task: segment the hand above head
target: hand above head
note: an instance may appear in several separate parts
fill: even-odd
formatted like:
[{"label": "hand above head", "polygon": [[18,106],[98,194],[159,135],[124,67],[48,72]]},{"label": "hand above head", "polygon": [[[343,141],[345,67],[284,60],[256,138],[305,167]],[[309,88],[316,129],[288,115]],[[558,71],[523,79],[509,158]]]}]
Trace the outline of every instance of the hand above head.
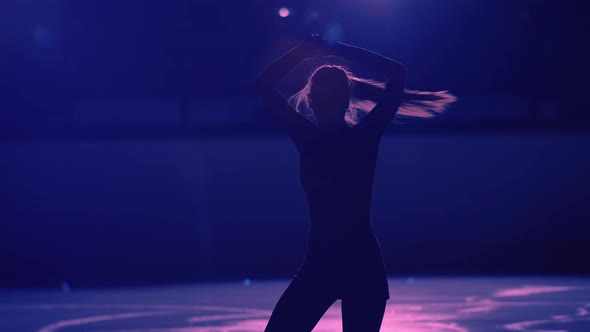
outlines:
[{"label": "hand above head", "polygon": [[308,36],[304,41],[300,43],[298,47],[303,50],[304,54],[306,58],[312,58],[322,56],[326,56],[330,54],[330,48],[327,42],[318,34],[313,34]]}]

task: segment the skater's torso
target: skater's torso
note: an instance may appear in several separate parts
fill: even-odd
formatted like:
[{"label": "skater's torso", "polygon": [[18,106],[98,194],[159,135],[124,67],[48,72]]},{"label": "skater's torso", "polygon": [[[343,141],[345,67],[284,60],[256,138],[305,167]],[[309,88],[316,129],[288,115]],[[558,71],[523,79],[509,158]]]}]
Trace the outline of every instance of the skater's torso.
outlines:
[{"label": "skater's torso", "polygon": [[302,149],[300,159],[300,179],[308,200],[312,230],[320,232],[337,232],[358,231],[370,227],[370,215],[374,173],[376,164],[378,148],[380,139],[377,135],[372,135],[350,128],[347,133],[336,135],[319,135]]},{"label": "skater's torso", "polygon": [[310,234],[306,257],[298,272],[298,276],[306,280],[314,280],[325,287],[333,289],[339,296],[356,296],[361,293],[373,296],[388,298],[388,286],[380,246],[371,226],[371,205],[374,175],[380,140],[380,135],[352,128],[341,135],[316,135],[303,144],[299,144],[300,156],[300,179],[308,201],[310,216]]},{"label": "skater's torso", "polygon": [[332,255],[338,254],[346,256],[347,250],[362,249],[363,243],[374,240],[371,224],[371,206],[373,183],[380,137],[352,128],[345,133],[336,135],[319,135],[301,150],[300,169],[300,179],[308,201],[311,224],[310,249],[315,254],[330,250]]}]

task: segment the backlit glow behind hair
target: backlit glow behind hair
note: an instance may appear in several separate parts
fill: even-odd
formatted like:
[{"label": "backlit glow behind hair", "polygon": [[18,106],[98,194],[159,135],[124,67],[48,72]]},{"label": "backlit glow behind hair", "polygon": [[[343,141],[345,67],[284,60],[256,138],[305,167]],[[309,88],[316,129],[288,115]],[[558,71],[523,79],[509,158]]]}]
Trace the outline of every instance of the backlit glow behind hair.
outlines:
[{"label": "backlit glow behind hair", "polygon": [[[364,84],[380,90],[385,90],[385,83],[356,76],[344,66],[328,64],[320,66],[314,70],[307,80],[306,85],[289,99],[289,103],[293,106],[295,110],[317,124],[310,105],[309,96],[313,77],[321,68],[336,68],[343,71],[348,78],[349,86],[351,89],[351,96],[348,110],[345,115],[345,120],[349,126],[353,126],[359,123],[362,118],[373,109],[376,104],[376,100],[369,99],[365,99],[355,96],[355,85]],[[433,92],[405,89],[402,98],[400,106],[396,116],[412,117],[417,118],[431,118],[443,112],[448,108],[450,104],[456,101],[456,97],[447,91],[441,91]]]}]

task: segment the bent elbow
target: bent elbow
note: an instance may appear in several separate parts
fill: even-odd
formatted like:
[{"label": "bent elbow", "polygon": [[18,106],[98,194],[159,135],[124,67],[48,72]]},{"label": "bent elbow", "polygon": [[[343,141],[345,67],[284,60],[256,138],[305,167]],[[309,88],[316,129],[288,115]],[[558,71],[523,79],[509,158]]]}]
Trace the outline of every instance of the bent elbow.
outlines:
[{"label": "bent elbow", "polygon": [[407,74],[407,70],[405,66],[404,65],[400,65],[400,76],[401,76],[404,81],[405,79]]},{"label": "bent elbow", "polygon": [[392,79],[394,79],[398,81],[404,82],[406,78],[407,70],[405,66],[398,63],[397,63],[392,70],[390,77]]},{"label": "bent elbow", "polygon": [[389,83],[394,84],[392,85],[403,87],[405,84],[407,71],[404,65],[398,65],[392,72],[389,78]]}]

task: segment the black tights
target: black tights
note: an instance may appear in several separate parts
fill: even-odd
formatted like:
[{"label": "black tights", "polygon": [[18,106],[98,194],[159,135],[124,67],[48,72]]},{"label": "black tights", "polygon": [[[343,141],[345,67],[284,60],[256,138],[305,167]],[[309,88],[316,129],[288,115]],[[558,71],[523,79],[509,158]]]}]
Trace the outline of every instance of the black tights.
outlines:
[{"label": "black tights", "polygon": [[[275,307],[264,332],[311,332],[322,316],[337,299],[334,295],[328,294],[315,287],[311,287],[300,281],[296,277],[282,295]],[[343,298],[342,303],[342,320],[343,332],[379,332],[387,301],[382,299],[375,300]]]}]

